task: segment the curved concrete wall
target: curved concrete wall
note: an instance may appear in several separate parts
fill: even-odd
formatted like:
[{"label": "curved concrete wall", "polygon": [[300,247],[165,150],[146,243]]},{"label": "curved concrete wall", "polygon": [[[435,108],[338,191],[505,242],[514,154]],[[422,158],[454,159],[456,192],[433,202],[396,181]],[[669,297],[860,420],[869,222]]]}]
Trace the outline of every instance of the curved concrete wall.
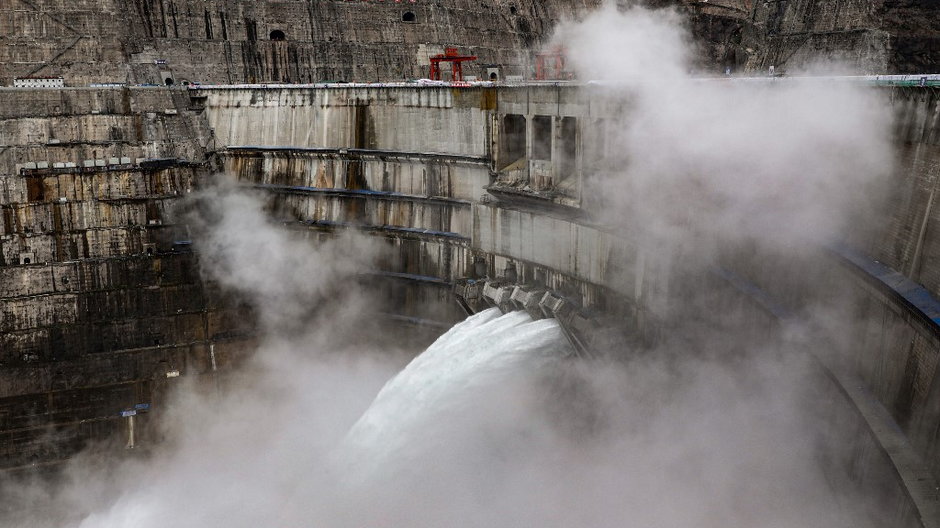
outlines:
[{"label": "curved concrete wall", "polygon": [[[513,263],[522,283],[537,280],[590,308],[617,310],[627,326],[647,332],[670,314],[662,309],[683,292],[667,262],[656,262],[622,232],[591,223],[582,208],[581,180],[590,173],[600,139],[592,136],[600,120],[617,109],[598,102],[588,88],[560,85],[478,88],[428,87],[415,85],[264,89],[208,87],[186,91],[158,89],[114,90],[10,91],[22,108],[3,108],[10,120],[42,119],[25,127],[0,128],[9,147],[0,151],[0,187],[4,219],[0,271],[6,279],[0,306],[4,358],[1,374],[13,391],[0,404],[9,409],[0,434],[20,435],[28,422],[22,449],[0,463],[8,467],[50,452],[41,438],[60,421],[65,402],[107,393],[111,386],[134,387],[107,400],[119,406],[143,396],[157,401],[166,370],[208,372],[210,351],[223,364],[251,344],[242,324],[249,314],[194,276],[195,262],[191,254],[174,252],[186,233],[167,216],[171,204],[197,185],[211,165],[268,197],[271,213],[314,238],[351,226],[382,237],[388,248],[374,277],[401,303],[382,308],[410,321],[442,327],[459,317],[449,289],[454,280],[475,275],[481,262],[492,277]],[[935,459],[937,341],[904,303],[871,287],[852,267],[825,260],[803,264],[832,272],[829,283],[860,297],[850,305],[867,311],[867,330],[842,341],[855,352],[852,365],[904,429],[921,457]],[[900,190],[883,234],[863,250],[924,282],[935,293],[939,286],[931,282],[935,207],[931,206],[936,172],[937,103],[930,89],[892,89],[899,113]],[[715,274],[728,285],[721,302],[751,314],[755,328],[777,324],[764,296],[798,312],[791,300],[825,296],[818,283],[776,279],[771,255],[763,263],[739,262],[733,270],[752,286]],[[858,436],[859,467],[887,460],[871,434]],[[74,412],[107,423],[116,415],[103,404]],[[528,139],[512,143],[504,117],[517,115]],[[66,454],[99,432],[74,425]],[[60,403],[46,410],[22,403],[14,394]],[[555,161],[529,159],[538,138]],[[894,496],[899,511],[913,511],[902,495]],[[788,278],[799,274],[799,263],[787,262]],[[137,158],[187,158],[191,163],[166,160],[149,162]],[[65,341],[76,357],[57,356]],[[537,116],[548,127],[540,133],[533,124]],[[565,140],[577,146],[563,157]]]},{"label": "curved concrete wall", "polygon": [[337,148],[359,148],[411,152],[443,153],[467,156],[484,156],[489,150],[486,137],[478,132],[486,129],[487,110],[492,110],[495,101],[492,96],[493,89],[484,88],[455,90],[447,87],[369,87],[349,88],[342,87],[330,89],[309,89],[287,88],[266,90],[258,89],[203,89],[191,91],[192,96],[204,96],[210,125],[214,131],[216,144],[220,146],[274,146]]},{"label": "curved concrete wall", "polygon": [[[446,146],[445,154],[482,157],[488,160],[489,179],[481,177],[481,164],[450,172],[447,186],[426,183],[440,157],[410,158],[407,152],[391,152],[381,159],[360,160],[361,154],[348,151],[317,152],[323,148],[336,148],[344,136],[349,146],[362,147],[349,125],[355,111],[347,107],[333,116],[314,110],[313,124],[342,132],[335,135],[283,134],[268,147],[305,147],[308,151],[273,148],[232,149],[223,154],[225,165],[241,181],[259,184],[274,195],[272,211],[286,217],[319,224],[362,224],[387,237],[389,229],[415,228],[451,232],[451,237],[440,238],[438,248],[456,248],[463,257],[455,260],[430,259],[413,270],[448,280],[469,276],[472,257],[484,257],[490,276],[498,275],[509,261],[517,265],[523,282],[537,276],[551,287],[568,288],[587,306],[602,307],[614,297],[632,307],[630,318],[637,327],[657,316],[656,310],[680,294],[665,263],[649,262],[643,250],[617,232],[589,223],[577,208],[579,196],[562,199],[528,189],[542,168],[532,165],[507,177],[495,171],[508,160],[501,160],[501,118],[507,114],[578,119],[582,126],[610,112],[574,87],[549,86],[463,91],[457,104],[439,88],[394,88],[387,95],[378,90],[324,89],[336,95],[256,96],[254,101],[280,100],[293,107],[299,101],[351,101],[351,92],[377,97],[367,105],[358,100],[358,109],[383,109],[368,119],[375,141],[369,148],[429,151],[441,148],[439,134],[453,133],[456,141]],[[871,276],[821,250],[818,259],[786,264],[787,281],[782,281],[769,255],[762,264],[739,262],[743,281],[725,276],[731,296],[741,297],[768,315],[755,325],[776,325],[774,302],[797,314],[803,308],[790,301],[820,299],[836,289],[866,327],[855,335],[834,338],[841,348],[853,350],[846,363],[832,362],[830,366],[859,374],[877,396],[885,413],[858,411],[858,436],[843,440],[855,444],[856,460],[862,486],[879,486],[877,478],[887,478],[884,468],[899,464],[886,449],[875,416],[898,422],[913,443],[908,451],[924,460],[940,460],[934,433],[940,416],[933,390],[939,344],[933,330],[917,322],[916,309],[871,285]],[[883,250],[920,244],[921,250],[909,249],[908,256],[925,262],[909,269],[935,270],[927,262],[937,254],[930,245],[933,208],[922,183],[936,180],[937,106],[931,89],[891,89],[898,114],[898,147],[902,159],[897,176],[900,188],[881,236],[862,248],[891,263]],[[240,92],[232,96],[223,89],[207,89],[209,119],[221,124],[230,111],[271,128],[283,111],[260,103],[245,111],[216,101],[253,99]],[[897,512],[897,525],[931,524],[924,516],[923,496],[915,496],[909,472],[899,468],[898,485],[884,497]],[[456,198],[473,201],[472,207],[449,207],[452,213],[443,217],[427,202],[445,187]],[[349,166],[365,165],[356,192],[334,192],[349,187]],[[551,190],[567,176],[551,165],[544,190]],[[486,180],[512,192],[480,198]],[[222,129],[227,139],[238,139],[245,135],[234,125]],[[827,270],[824,289],[816,281],[820,274],[800,271],[821,268]],[[416,109],[397,101],[429,101]],[[586,164],[580,157],[574,165],[580,178]],[[415,235],[426,245],[438,234]],[[282,129],[297,130],[292,117]],[[928,229],[917,231],[918,215]],[[867,405],[861,398],[849,399],[853,405]],[[473,178],[455,186],[453,178]],[[392,207],[379,206],[383,200],[396,202]],[[911,196],[926,193],[921,203]],[[365,188],[374,196],[358,195]]]},{"label": "curved concrete wall", "polygon": [[367,190],[404,195],[447,198],[465,201],[476,201],[484,193],[483,188],[490,183],[489,163],[487,158],[385,151],[346,149],[327,149],[263,148],[228,149],[223,154],[223,170],[247,181],[264,184],[325,189]]}]

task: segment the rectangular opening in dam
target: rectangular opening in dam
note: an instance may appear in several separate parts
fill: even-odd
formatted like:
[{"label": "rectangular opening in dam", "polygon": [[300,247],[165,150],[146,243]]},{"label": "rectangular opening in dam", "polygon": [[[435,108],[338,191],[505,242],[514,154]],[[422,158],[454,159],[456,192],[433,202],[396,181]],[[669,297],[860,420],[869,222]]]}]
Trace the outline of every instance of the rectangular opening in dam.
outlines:
[{"label": "rectangular opening in dam", "polygon": [[600,161],[604,159],[606,153],[607,135],[606,131],[608,124],[606,119],[591,119],[582,130],[583,138],[583,168],[586,173],[594,172],[599,168]]},{"label": "rectangular opening in dam", "polygon": [[575,176],[577,168],[577,151],[578,149],[577,118],[573,117],[562,117],[559,132],[559,181],[568,178]]},{"label": "rectangular opening in dam", "polygon": [[526,153],[526,118],[521,115],[510,114],[503,117],[502,124],[502,136],[500,156],[500,169],[504,168],[525,157]]},{"label": "rectangular opening in dam", "polygon": [[552,158],[552,116],[534,116],[533,121],[533,132],[532,153],[531,158],[537,160],[545,160],[550,161]]}]

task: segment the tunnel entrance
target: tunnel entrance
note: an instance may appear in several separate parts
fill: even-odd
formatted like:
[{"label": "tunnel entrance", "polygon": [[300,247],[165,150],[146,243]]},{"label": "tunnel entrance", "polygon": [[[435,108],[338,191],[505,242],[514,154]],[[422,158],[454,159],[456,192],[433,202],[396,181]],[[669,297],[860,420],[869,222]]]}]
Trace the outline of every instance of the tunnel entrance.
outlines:
[{"label": "tunnel entrance", "polygon": [[270,35],[270,40],[275,41],[282,41],[286,40],[286,35],[282,30],[276,29],[271,31],[269,37]]},{"label": "tunnel entrance", "polygon": [[169,77],[167,77],[164,82],[166,86],[173,86],[175,83],[173,79]]},{"label": "tunnel entrance", "polygon": [[402,16],[402,21],[405,22],[409,22],[413,23],[417,21],[417,18],[415,13],[408,11],[410,12],[405,12]]},{"label": "tunnel entrance", "polygon": [[521,115],[514,115],[510,114],[503,117],[502,130],[501,152],[500,153],[501,167],[502,169],[526,157],[526,118]]}]

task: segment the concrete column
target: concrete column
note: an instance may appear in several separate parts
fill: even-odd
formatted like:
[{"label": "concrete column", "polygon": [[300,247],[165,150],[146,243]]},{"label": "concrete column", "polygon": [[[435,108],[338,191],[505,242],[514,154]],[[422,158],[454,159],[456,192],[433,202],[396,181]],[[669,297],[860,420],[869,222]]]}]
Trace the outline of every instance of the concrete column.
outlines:
[{"label": "concrete column", "polygon": [[561,119],[555,115],[551,115],[551,143],[550,147],[551,157],[551,162],[552,186],[557,185],[564,176],[564,175],[558,173],[559,169],[560,152],[559,152],[561,141],[560,143],[561,127]]},{"label": "concrete column", "polygon": [[488,129],[487,129],[489,141],[487,143],[489,158],[491,161],[491,170],[496,172],[502,161],[501,156],[502,152],[500,147],[502,139],[501,120],[500,115],[495,112],[491,112],[487,114],[488,116]]},{"label": "concrete column", "polygon": [[582,136],[584,118],[578,117],[576,123],[576,128],[575,139],[576,143],[575,156],[575,176],[577,179],[578,204],[580,204],[583,196],[583,134]]},{"label": "concrete column", "polygon": [[525,148],[526,158],[531,161],[533,153],[534,135],[534,115],[528,114],[524,116],[526,120],[526,144]]},{"label": "concrete column", "polygon": [[525,114],[526,124],[526,145],[525,150],[526,156],[526,160],[524,172],[524,178],[528,183],[530,180],[530,165],[533,158],[534,130],[534,114]]},{"label": "concrete column", "polygon": [[212,372],[217,370],[217,366],[216,359],[214,351],[214,344],[210,344],[209,349],[209,355],[211,367]]},{"label": "concrete column", "polygon": [[128,434],[126,446],[127,449],[133,449],[135,446],[135,416],[130,414],[127,418],[127,428]]}]

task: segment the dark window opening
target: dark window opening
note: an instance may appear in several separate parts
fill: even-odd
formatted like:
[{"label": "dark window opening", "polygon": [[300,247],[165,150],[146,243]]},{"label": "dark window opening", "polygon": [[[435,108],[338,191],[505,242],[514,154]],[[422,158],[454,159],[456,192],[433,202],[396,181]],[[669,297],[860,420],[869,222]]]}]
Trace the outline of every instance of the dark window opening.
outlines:
[{"label": "dark window opening", "polygon": [[487,270],[488,266],[485,258],[481,257],[474,257],[474,274],[475,278],[485,278],[487,275]]},{"label": "dark window opening", "polygon": [[574,117],[565,117],[561,119],[560,142],[559,148],[560,160],[559,170],[561,179],[567,178],[573,176],[576,169],[577,147],[577,119]]},{"label": "dark window opening", "polygon": [[222,35],[223,40],[228,40],[227,27],[225,13],[219,12],[220,23],[221,27]]},{"label": "dark window opening", "polygon": [[286,40],[286,36],[284,32],[280,30],[277,29],[270,32],[270,39],[276,41],[282,41]]},{"label": "dark window opening", "polygon": [[204,13],[204,17],[205,31],[206,39],[211,40],[213,39],[213,33],[211,17],[210,13],[207,8]]},{"label": "dark window opening", "polygon": [[508,166],[525,157],[526,145],[526,118],[521,115],[506,115],[503,119],[501,149],[501,168]]},{"label": "dark window opening", "polygon": [[27,187],[27,197],[29,202],[43,201],[45,200],[44,193],[44,186],[41,177],[31,177],[26,179]]},{"label": "dark window opening", "polygon": [[169,12],[170,16],[173,21],[173,26],[174,38],[179,38],[178,25],[176,16],[176,12],[175,5],[171,2],[169,6]]},{"label": "dark window opening", "polygon": [[246,37],[248,41],[257,41],[257,23],[253,20],[249,18],[245,18]]},{"label": "dark window opening", "polygon": [[170,86],[174,85],[174,80],[171,78],[167,77],[165,80],[165,84],[166,86]]},{"label": "dark window opening", "polygon": [[415,13],[411,12],[405,12],[402,16],[402,21],[405,22],[416,22],[416,17]]},{"label": "dark window opening", "polygon": [[552,116],[535,116],[533,119],[532,159],[539,160],[552,160]]}]

